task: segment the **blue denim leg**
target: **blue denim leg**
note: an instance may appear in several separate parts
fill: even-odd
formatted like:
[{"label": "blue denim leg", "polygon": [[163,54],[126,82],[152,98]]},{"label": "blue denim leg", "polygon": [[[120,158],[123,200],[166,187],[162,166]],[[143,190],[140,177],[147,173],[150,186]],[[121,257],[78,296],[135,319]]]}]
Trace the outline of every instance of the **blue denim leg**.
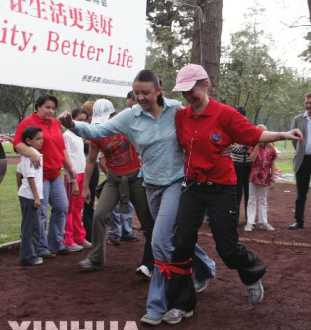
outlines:
[{"label": "blue denim leg", "polygon": [[48,248],[47,231],[48,215],[48,211],[50,188],[50,182],[46,180],[45,180],[43,184],[43,200],[41,200],[41,205],[39,211],[39,220],[35,226],[35,231],[37,239],[34,242],[36,253],[40,256],[45,254],[49,252]]},{"label": "blue denim leg", "polygon": [[216,264],[214,260],[210,258],[209,257],[203,249],[197,244],[196,243],[195,250],[195,254],[193,260],[193,271],[196,278],[196,279],[201,281],[207,279],[211,278],[215,278],[216,274]]},{"label": "blue denim leg", "polygon": [[50,251],[58,251],[64,248],[64,233],[66,221],[66,216],[68,208],[68,201],[63,180],[60,175],[54,181],[50,181],[50,189],[49,200],[51,207],[51,216],[49,226],[48,241]]},{"label": "blue denim leg", "polygon": [[111,215],[110,229],[109,234],[109,238],[113,239],[117,239],[120,240],[122,235],[121,216],[120,212],[119,214],[118,206],[116,206],[112,212]]},{"label": "blue denim leg", "polygon": [[20,255],[20,259],[26,261],[31,261],[38,256],[34,247],[35,229],[38,228],[39,216],[39,210],[34,207],[34,200],[21,197],[19,197],[20,201],[22,217],[21,228],[21,236]]},{"label": "blue denim leg", "polygon": [[[155,223],[152,236],[152,247],[154,258],[155,260],[166,261],[170,261],[173,249],[172,241],[173,233],[179,201],[181,189],[181,185],[179,182],[167,187],[152,188],[146,187],[146,192],[151,213],[155,220]],[[147,301],[147,314],[155,318],[161,317],[167,310],[166,287],[166,280],[162,273],[160,272],[158,267],[155,267],[153,273],[150,283]]]},{"label": "blue denim leg", "polygon": [[120,213],[119,210],[119,204],[116,206],[112,212],[111,219],[111,228],[109,234],[109,238],[116,239],[126,238],[133,237],[134,235],[132,227],[132,218],[134,213],[134,209],[132,204],[129,202],[128,206],[129,210],[129,212],[125,213]]},{"label": "blue denim leg", "polygon": [[135,235],[133,231],[132,224],[132,219],[134,215],[134,208],[131,202],[129,202],[128,206],[130,211],[124,214],[120,213],[121,218],[122,230],[122,238],[125,238],[134,237]]}]

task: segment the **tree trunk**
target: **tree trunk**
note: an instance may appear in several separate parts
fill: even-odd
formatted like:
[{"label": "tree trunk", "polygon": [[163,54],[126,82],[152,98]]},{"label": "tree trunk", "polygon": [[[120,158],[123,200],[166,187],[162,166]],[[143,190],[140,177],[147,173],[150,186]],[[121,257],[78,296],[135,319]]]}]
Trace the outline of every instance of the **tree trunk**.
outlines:
[{"label": "tree trunk", "polygon": [[309,16],[310,21],[311,23],[311,0],[308,0]]},{"label": "tree trunk", "polygon": [[[223,0],[197,0],[197,4],[202,10],[195,10],[195,21],[193,35],[193,43],[191,61],[202,65],[207,71],[211,79],[213,88],[211,90],[211,94],[215,96],[219,80],[219,73],[221,50],[222,19]],[[203,18],[199,16],[203,16]]]}]

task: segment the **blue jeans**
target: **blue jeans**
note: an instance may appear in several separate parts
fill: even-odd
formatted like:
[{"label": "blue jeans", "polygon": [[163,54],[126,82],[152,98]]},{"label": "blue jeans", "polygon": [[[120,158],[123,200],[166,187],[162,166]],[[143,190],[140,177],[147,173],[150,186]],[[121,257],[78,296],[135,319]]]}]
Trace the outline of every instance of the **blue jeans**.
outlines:
[{"label": "blue jeans", "polygon": [[[152,236],[152,249],[155,260],[170,262],[174,251],[173,242],[174,229],[176,221],[176,217],[181,193],[181,182],[177,182],[171,185],[163,187],[157,186],[146,185],[146,190],[150,211],[155,220],[155,223]],[[147,314],[154,318],[160,318],[163,314],[167,312],[167,301],[166,292],[167,282],[164,276],[160,271],[158,267],[155,267],[153,273],[150,283],[147,301]],[[196,244],[195,253],[195,261],[193,265],[195,273],[202,279],[202,273],[207,278],[213,277],[215,273],[215,262],[207,256],[205,252]]]},{"label": "blue jeans", "polygon": [[[55,252],[64,249],[64,233],[66,221],[66,216],[68,208],[68,201],[63,180],[61,176],[52,181],[44,180],[43,189],[44,198],[41,204],[40,210],[39,227],[39,240],[36,247],[37,253],[38,255],[42,255],[49,250]],[[48,236],[47,234],[48,218],[48,209],[49,203],[51,206],[51,214],[49,224]]]},{"label": "blue jeans", "polygon": [[111,218],[111,222],[110,224],[111,226],[109,234],[109,238],[113,239],[117,239],[119,240],[122,238],[127,238],[135,236],[133,232],[132,225],[132,220],[134,212],[134,208],[130,201],[128,204],[129,210],[129,212],[125,213],[120,213],[118,209],[118,205],[116,206],[112,212]]},{"label": "blue jeans", "polygon": [[21,229],[21,234],[20,257],[21,261],[27,261],[32,262],[37,256],[35,249],[35,243],[38,239],[38,235],[37,231],[39,220],[39,210],[34,207],[34,199],[28,199],[23,197],[19,197],[21,209],[22,216]]}]

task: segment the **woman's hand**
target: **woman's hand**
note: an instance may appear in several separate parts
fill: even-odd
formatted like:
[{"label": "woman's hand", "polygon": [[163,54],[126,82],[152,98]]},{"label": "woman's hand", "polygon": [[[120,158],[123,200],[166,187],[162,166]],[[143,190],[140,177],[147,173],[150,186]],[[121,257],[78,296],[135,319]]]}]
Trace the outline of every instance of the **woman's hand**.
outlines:
[{"label": "woman's hand", "polygon": [[72,183],[72,190],[71,194],[76,196],[80,194],[80,192],[78,184],[76,180],[75,179]]},{"label": "woman's hand", "polygon": [[89,187],[84,187],[83,190],[82,194],[86,203],[89,204],[91,201],[91,196]]},{"label": "woman's hand", "polygon": [[40,198],[35,198],[34,201],[34,206],[36,209],[40,208],[41,205]]},{"label": "woman's hand", "polygon": [[36,154],[32,154],[30,158],[32,165],[33,163],[34,168],[40,168],[41,164],[41,159],[40,154],[39,156],[36,152]]},{"label": "woman's hand", "polygon": [[284,132],[283,135],[283,139],[294,140],[303,140],[303,135],[299,128],[295,128],[288,131],[289,132]]},{"label": "woman's hand", "polygon": [[65,128],[70,129],[75,127],[74,122],[71,115],[68,111],[66,111],[62,113],[58,116],[58,119]]}]

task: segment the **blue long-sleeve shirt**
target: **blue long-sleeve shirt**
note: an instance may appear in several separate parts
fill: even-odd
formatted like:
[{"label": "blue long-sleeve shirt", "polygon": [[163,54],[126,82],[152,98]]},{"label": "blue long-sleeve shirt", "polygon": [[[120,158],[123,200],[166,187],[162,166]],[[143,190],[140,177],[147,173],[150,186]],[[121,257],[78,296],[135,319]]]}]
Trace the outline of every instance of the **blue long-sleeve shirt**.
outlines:
[{"label": "blue long-sleeve shirt", "polygon": [[144,180],[146,183],[163,186],[168,185],[184,176],[184,159],[182,150],[176,138],[175,117],[176,112],[181,106],[180,101],[164,98],[164,109],[159,118],[155,118],[149,113],[145,111],[138,105],[133,106],[132,108],[126,109],[103,124],[90,125],[82,122],[75,122],[75,126],[73,132],[82,137],[90,139],[98,138],[108,136],[119,133],[126,135],[142,158],[142,168]]}]

